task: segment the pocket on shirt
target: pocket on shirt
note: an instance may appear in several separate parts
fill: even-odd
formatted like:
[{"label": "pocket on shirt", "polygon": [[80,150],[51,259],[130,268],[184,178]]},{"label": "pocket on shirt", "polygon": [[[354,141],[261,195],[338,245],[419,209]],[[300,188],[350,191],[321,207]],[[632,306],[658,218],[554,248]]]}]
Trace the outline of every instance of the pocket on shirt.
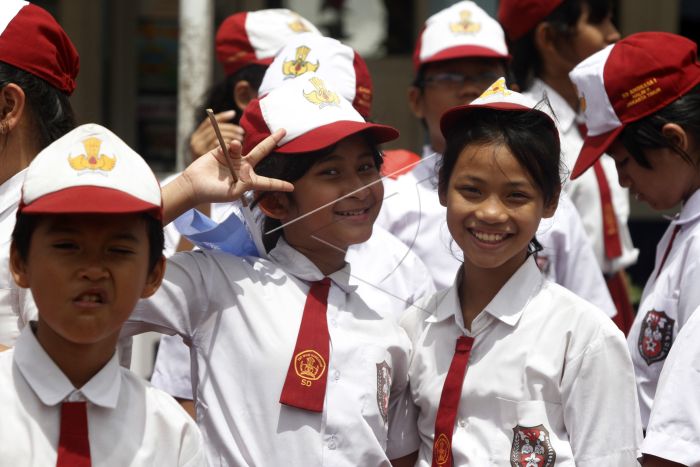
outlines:
[{"label": "pocket on shirt", "polygon": [[678,312],[678,300],[673,298],[665,297],[653,300],[652,309],[642,310],[643,314],[638,337],[636,343],[637,351],[642,360],[649,366],[655,363],[664,361],[668,355],[675,337],[676,331]]},{"label": "pocket on shirt", "polygon": [[517,401],[501,398],[497,398],[500,411],[499,428],[502,435],[493,437],[492,454],[493,460],[501,462],[507,457],[513,465],[525,467],[533,466],[542,467],[554,467],[575,466],[570,444],[563,427],[563,410],[561,404],[539,400],[531,400]]},{"label": "pocket on shirt", "polygon": [[393,372],[392,367],[391,355],[386,348],[374,345],[365,345],[362,350],[361,355],[365,372],[368,376],[368,380],[363,397],[363,404],[362,415],[370,426],[381,445],[385,450],[387,445],[389,412],[389,406]]}]

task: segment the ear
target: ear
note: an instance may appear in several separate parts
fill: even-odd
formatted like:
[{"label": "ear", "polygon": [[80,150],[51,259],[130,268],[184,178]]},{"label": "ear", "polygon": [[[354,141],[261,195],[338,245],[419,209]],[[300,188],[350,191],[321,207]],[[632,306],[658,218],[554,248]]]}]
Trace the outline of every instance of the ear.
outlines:
[{"label": "ear", "polygon": [[26,102],[26,96],[22,88],[13,83],[11,83],[4,86],[0,91],[0,121],[5,122],[9,131],[11,131],[17,126],[23,115]]},{"label": "ear", "polygon": [[424,114],[423,105],[424,99],[423,90],[415,86],[410,86],[408,90],[408,98],[409,106],[412,112],[416,118],[420,119],[424,118]]},{"label": "ear", "polygon": [[546,22],[541,22],[536,26],[533,38],[534,40],[535,47],[540,55],[543,63],[544,64],[548,63],[552,58],[558,56],[558,50],[556,46],[554,32],[550,24]]},{"label": "ear", "polygon": [[267,192],[261,199],[260,197],[258,206],[265,215],[273,219],[284,220],[289,218],[291,214],[290,209],[291,205],[291,201],[286,193],[276,192]]},{"label": "ear", "polygon": [[157,291],[161,284],[165,273],[166,261],[164,256],[161,256],[153,268],[148,274],[147,281],[142,291],[141,298],[147,298],[153,295]]},{"label": "ear", "polygon": [[439,202],[443,207],[447,207],[447,201],[446,190],[444,190],[439,187],[438,188]]},{"label": "ear", "polygon": [[558,206],[559,199],[561,191],[560,188],[554,195],[548,204],[544,206],[543,218],[549,218],[553,217]]},{"label": "ear", "polygon": [[665,123],[661,130],[662,135],[675,147],[687,153],[690,148],[690,136],[683,127],[675,123]]},{"label": "ear", "polygon": [[26,266],[26,262],[21,257],[16,247],[14,242],[12,242],[10,250],[10,268],[13,279],[18,286],[22,288],[29,288],[29,275]]},{"label": "ear", "polygon": [[241,80],[236,83],[234,87],[233,94],[233,98],[238,108],[244,111],[248,104],[254,99],[258,96],[257,90],[251,86],[249,82],[245,80]]}]

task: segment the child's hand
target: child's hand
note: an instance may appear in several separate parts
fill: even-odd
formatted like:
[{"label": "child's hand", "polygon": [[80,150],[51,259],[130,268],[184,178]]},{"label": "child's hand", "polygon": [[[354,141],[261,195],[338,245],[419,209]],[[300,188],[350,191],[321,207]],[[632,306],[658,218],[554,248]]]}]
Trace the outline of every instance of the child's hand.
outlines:
[{"label": "child's hand", "polygon": [[[214,129],[208,119],[204,119],[195,131],[190,138],[190,148],[193,161],[209,151],[218,147],[219,145]],[[237,140],[242,142],[244,135],[243,128],[229,121],[235,116],[235,111],[231,110],[215,114],[221,133],[225,141]]]},{"label": "child's hand", "polygon": [[260,143],[245,156],[240,155],[242,148],[239,141],[230,142],[229,149],[233,168],[236,173],[235,182],[221,148],[210,151],[195,161],[177,178],[163,188],[164,225],[195,206],[204,203],[233,201],[239,199],[247,190],[268,191],[293,191],[293,185],[289,182],[257,175],[254,170],[255,165],[276,147],[277,143],[285,134],[284,130],[278,130]]}]

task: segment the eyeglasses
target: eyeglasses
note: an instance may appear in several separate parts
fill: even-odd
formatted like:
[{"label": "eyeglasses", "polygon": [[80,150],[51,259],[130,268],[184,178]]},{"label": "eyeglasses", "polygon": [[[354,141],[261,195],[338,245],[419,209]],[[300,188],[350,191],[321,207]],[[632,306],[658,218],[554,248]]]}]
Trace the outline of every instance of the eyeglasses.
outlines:
[{"label": "eyeglasses", "polygon": [[483,86],[484,89],[501,77],[503,73],[491,71],[472,74],[450,73],[451,72],[439,73],[424,77],[422,81],[419,83],[421,87],[426,86],[438,86],[447,89],[459,89],[467,83],[471,83],[479,86]]}]

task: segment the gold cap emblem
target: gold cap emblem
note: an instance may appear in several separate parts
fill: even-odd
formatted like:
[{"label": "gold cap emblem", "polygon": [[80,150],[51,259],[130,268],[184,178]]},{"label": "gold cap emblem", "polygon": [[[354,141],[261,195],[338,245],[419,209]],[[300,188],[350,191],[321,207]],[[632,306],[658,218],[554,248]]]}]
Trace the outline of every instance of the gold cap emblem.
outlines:
[{"label": "gold cap emblem", "polygon": [[293,78],[301,75],[307,72],[313,72],[317,70],[320,62],[316,61],[316,65],[307,61],[306,59],[311,49],[306,46],[299,46],[296,51],[295,57],[293,60],[283,61],[283,73],[286,78]]},{"label": "gold cap emblem", "polygon": [[321,108],[328,106],[340,106],[340,100],[337,94],[327,89],[324,82],[319,77],[314,77],[309,80],[315,88],[315,90],[308,93],[304,92],[304,97],[310,102],[317,105]]},{"label": "gold cap emblem", "polygon": [[296,16],[296,19],[288,24],[288,26],[292,31],[296,33],[309,32],[310,30],[304,23],[301,18],[302,17]]},{"label": "gold cap emblem", "polygon": [[499,95],[506,96],[512,94],[512,91],[506,88],[505,78],[500,78],[494,83],[485,91],[482,94],[479,98],[482,99],[492,95],[501,94]]},{"label": "gold cap emblem", "polygon": [[473,34],[481,30],[481,23],[472,22],[470,18],[471,18],[472,14],[469,10],[462,10],[460,13],[460,20],[456,22],[450,23],[450,30],[454,33],[469,33]]},{"label": "gold cap emblem", "polygon": [[116,157],[110,157],[104,154],[100,154],[101,140],[95,137],[91,137],[84,140],[83,145],[86,153],[73,157],[68,157],[69,164],[76,171],[88,170],[111,171],[114,167],[116,163]]}]

